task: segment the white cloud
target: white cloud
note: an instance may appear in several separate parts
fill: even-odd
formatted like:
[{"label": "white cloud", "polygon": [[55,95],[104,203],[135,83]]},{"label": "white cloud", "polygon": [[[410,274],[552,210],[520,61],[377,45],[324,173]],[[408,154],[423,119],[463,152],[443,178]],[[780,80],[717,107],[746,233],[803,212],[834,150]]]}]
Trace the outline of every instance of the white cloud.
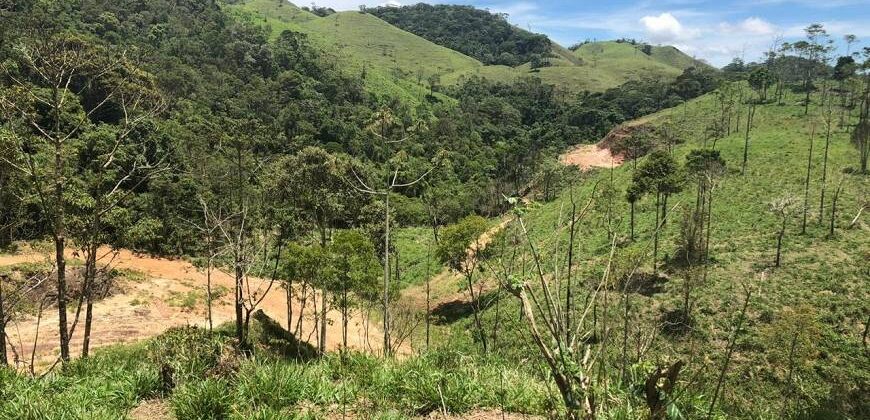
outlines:
[{"label": "white cloud", "polygon": [[753,34],[762,35],[769,35],[775,32],[775,28],[772,24],[768,22],[763,19],[756,17],[751,17],[746,19],[740,23],[740,27],[745,31]]},{"label": "white cloud", "polygon": [[719,24],[719,32],[730,34],[768,35],[775,33],[777,29],[774,25],[761,18],[755,17],[750,17],[736,24],[728,22],[723,22]]},{"label": "white cloud", "polygon": [[668,12],[664,12],[657,16],[645,16],[640,19],[640,22],[643,26],[646,34],[650,41],[663,43],[676,42],[694,38],[699,32],[695,29],[684,27],[674,15]]}]

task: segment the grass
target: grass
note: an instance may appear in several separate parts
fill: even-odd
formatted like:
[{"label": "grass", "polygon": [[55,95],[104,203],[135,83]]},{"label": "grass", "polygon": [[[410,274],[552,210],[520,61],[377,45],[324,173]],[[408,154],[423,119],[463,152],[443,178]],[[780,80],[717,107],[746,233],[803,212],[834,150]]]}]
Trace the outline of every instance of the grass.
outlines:
[{"label": "grass", "polygon": [[[365,74],[364,83],[366,90],[383,99],[396,98],[405,103],[417,105],[424,102],[428,92],[427,81],[430,76],[440,76],[465,69],[481,66],[479,62],[458,52],[439,46],[417,36],[401,30],[371,15],[357,12],[341,12],[322,18],[302,10],[290,3],[271,0],[251,0],[235,5],[228,5],[230,11],[254,24],[266,26],[276,38],[284,29],[305,33],[317,47],[332,54],[344,70],[352,74]],[[441,100],[450,102],[449,98],[438,94]]]},{"label": "grass", "polygon": [[[743,294],[741,282],[751,282],[756,292],[728,374],[722,408],[732,417],[779,418],[788,392],[786,381],[787,364],[772,356],[782,345],[769,339],[767,332],[787,321],[788,308],[809,307],[812,314],[810,328],[820,331],[806,346],[796,368],[797,407],[808,416],[824,412],[821,418],[845,418],[867,410],[866,400],[861,397],[870,380],[861,339],[870,293],[868,282],[870,247],[866,221],[851,229],[846,228],[870,192],[870,178],[852,173],[858,158],[842,129],[832,133],[828,166],[828,196],[822,223],[818,223],[823,140],[819,138],[819,118],[805,118],[797,96],[791,94],[786,105],[768,104],[759,107],[751,134],[747,174],[740,174],[744,140],[743,128],[716,143],[730,169],[715,192],[711,246],[712,264],[707,282],[696,290],[697,303],[691,332],[684,336],[661,335],[654,343],[648,359],[679,357],[688,362],[688,375],[701,375],[695,392],[709,395],[722,359]],[[527,207],[525,218],[532,240],[545,257],[544,270],[550,274],[556,264],[554,246],[567,244],[567,193],[555,201]],[[599,196],[599,202],[579,228],[575,270],[583,283],[595,284],[600,277],[609,249],[603,213],[606,198]],[[704,126],[718,113],[712,94],[680,107],[663,111],[646,119],[657,126],[669,120],[682,127],[685,143],[674,150],[674,157],[682,164],[688,151],[701,147]],[[814,122],[817,126],[811,178],[808,233],[800,235],[800,210],[787,222],[782,268],[773,268],[778,218],[768,210],[770,202],[785,195],[797,197],[798,209],[802,208],[809,133]],[[632,294],[633,326],[655,325],[669,312],[679,308],[683,274],[667,267],[661,290],[649,296]],[[694,204],[694,189],[688,185],[683,192],[671,198],[668,205],[677,205],[663,231],[660,256],[674,255],[682,210]],[[654,198],[646,197],[637,206],[637,243],[619,248],[617,255],[641,251],[650,244],[654,222]],[[523,326],[503,316],[501,350],[506,357],[521,360],[534,351],[522,335]],[[627,236],[629,208],[623,197],[632,173],[630,163],[612,171],[616,193],[614,201],[621,235]],[[584,205],[597,182],[599,193],[609,182],[610,171],[600,170],[576,185],[574,195]],[[828,236],[831,196],[842,179],[843,188],[838,205],[836,235]],[[505,313],[516,313],[516,301],[507,297],[501,310]],[[454,326],[457,339],[471,324],[467,319]],[[493,305],[483,315],[490,326],[495,320]],[[618,355],[611,354],[610,363],[618,365]],[[642,271],[652,271],[650,257]],[[622,322],[614,306],[611,316]],[[618,325],[613,333],[622,336]],[[814,105],[810,113],[819,113]]]},{"label": "grass", "polygon": [[[399,289],[424,282],[425,278],[434,276],[443,270],[443,265],[437,260],[431,227],[408,227],[396,229],[394,239],[400,260],[400,274]],[[431,241],[431,255],[428,255]]]},{"label": "grass", "polygon": [[[252,334],[256,357],[248,358],[233,350],[229,326],[217,330],[214,335],[194,327],[173,329],[144,343],[98,349],[90,359],[73,361],[66,369],[54,371],[41,380],[0,368],[0,419],[123,418],[142,401],[158,398],[167,400],[174,415],[182,419],[319,418],[340,415],[343,410],[353,417],[376,418],[405,418],[442,410],[459,415],[481,408],[503,408],[510,412],[545,414],[552,411],[552,396],[544,381],[532,371],[452,350],[442,350],[401,360],[384,360],[360,354],[334,355],[296,361],[262,344],[283,339],[286,334],[271,328],[272,321],[256,318]],[[159,374],[163,365],[171,366],[175,389],[164,389]]]},{"label": "grass", "polygon": [[[412,104],[422,104],[428,91],[428,79],[433,76],[440,78],[442,84],[451,85],[474,75],[497,81],[510,82],[522,77],[538,77],[568,93],[587,91],[602,91],[641,77],[673,78],[689,66],[697,64],[695,60],[672,47],[654,47],[649,57],[627,43],[599,42],[584,44],[576,53],[554,44],[551,66],[532,70],[528,64],[514,68],[496,65],[485,65],[475,59],[395,27],[373,15],[350,11],[319,17],[286,2],[274,0],[248,0],[228,8],[240,18],[268,28],[274,37],[288,29],[307,34],[318,47],[333,54],[346,71],[357,74],[366,73],[365,84],[367,90],[382,98],[395,97]],[[440,100],[450,102],[449,98],[439,95]]]}]

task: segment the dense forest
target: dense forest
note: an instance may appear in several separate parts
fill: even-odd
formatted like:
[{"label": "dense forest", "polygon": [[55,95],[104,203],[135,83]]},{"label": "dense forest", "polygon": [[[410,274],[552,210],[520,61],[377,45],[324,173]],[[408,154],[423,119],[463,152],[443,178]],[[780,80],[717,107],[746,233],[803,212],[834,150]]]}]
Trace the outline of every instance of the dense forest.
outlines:
[{"label": "dense forest", "polygon": [[366,8],[365,12],[370,13],[400,28],[443,46],[463,53],[477,59],[485,64],[516,66],[531,62],[544,62],[551,54],[551,42],[546,36],[525,31],[510,24],[505,16],[478,9],[471,6],[453,5],[433,5],[419,3],[415,5],[398,7],[384,6],[373,8]]},{"label": "dense forest", "polygon": [[[220,1],[187,0],[58,2],[26,0],[0,8],[0,418],[144,418],[133,409],[144,406],[148,418],[421,417],[535,415],[556,418],[859,418],[866,411],[868,335],[867,289],[867,164],[870,153],[870,47],[840,56],[823,25],[810,24],[801,40],[776,45],[755,63],[736,60],[722,69],[689,67],[674,78],[635,77],[613,88],[570,95],[534,76],[505,82],[468,74],[449,84],[417,77],[420,101],[413,103],[366,86],[370,64],[345,62],[304,32],[274,29]],[[362,9],[412,33],[490,64],[517,65],[547,57],[551,41],[510,26],[505,17],[467,6],[420,5]],[[566,155],[588,149],[600,161],[581,170],[564,164]],[[304,19],[327,19],[336,12],[312,5]],[[111,322],[132,326],[117,337],[100,336]]]}]

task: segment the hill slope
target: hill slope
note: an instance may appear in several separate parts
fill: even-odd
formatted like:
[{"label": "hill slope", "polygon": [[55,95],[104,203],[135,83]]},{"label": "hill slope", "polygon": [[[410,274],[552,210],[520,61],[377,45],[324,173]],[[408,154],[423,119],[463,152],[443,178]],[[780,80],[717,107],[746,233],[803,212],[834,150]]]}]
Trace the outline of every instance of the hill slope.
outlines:
[{"label": "hill slope", "polygon": [[[741,284],[748,282],[754,293],[727,378],[722,409],[738,418],[778,418],[788,391],[788,344],[797,336],[796,362],[802,388],[793,391],[801,407],[813,418],[847,418],[867,412],[866,399],[860,397],[870,382],[862,339],[866,327],[870,246],[866,218],[852,222],[870,194],[870,179],[852,172],[858,160],[846,134],[836,129],[831,136],[826,187],[828,199],[820,214],[824,139],[816,130],[809,190],[807,234],[801,234],[801,216],[810,131],[818,119],[804,117],[796,95],[790,105],[759,105],[749,142],[749,159],[745,176],[740,174],[745,139],[743,126],[715,143],[729,169],[714,192],[711,240],[711,262],[708,280],[692,291],[695,301],[691,331],[684,334],[668,333],[664,325],[681,304],[686,275],[671,259],[678,249],[683,213],[694,207],[696,190],[691,182],[669,200],[669,223],[664,226],[659,251],[661,275],[652,275],[651,251],[655,197],[648,197],[637,203],[637,241],[620,245],[616,256],[646,255],[639,277],[650,280],[646,290],[629,293],[630,337],[651,330],[660,335],[651,343],[649,358],[678,357],[687,362],[688,375],[699,375],[700,388],[693,390],[711,396],[744,294]],[[611,247],[605,227],[607,197],[600,194],[613,179],[614,211],[618,235],[628,236],[629,207],[624,197],[632,176],[632,165],[626,164],[612,171],[602,170],[577,185],[572,196],[583,204],[597,191],[596,209],[583,220],[576,236],[581,239],[574,254],[580,283],[593,288],[600,277]],[[542,267],[549,276],[564,260],[564,248],[568,242],[565,211],[571,207],[568,193],[550,203],[529,206],[525,211],[525,224],[543,257]],[[682,167],[689,151],[703,147],[704,128],[718,112],[714,93],[675,108],[659,112],[638,123],[648,127],[677,126],[685,143],[673,149],[677,163]],[[514,334],[525,326],[502,317],[502,348],[521,359],[534,350],[526,339]],[[783,197],[792,201],[791,214],[786,220],[782,267],[773,267],[780,220],[770,205]],[[620,324],[610,326],[612,336],[623,338],[621,289],[616,289],[617,296],[606,310]],[[453,331],[453,338],[466,337],[472,322],[463,319]],[[840,187],[833,236],[829,234],[832,214],[831,198]],[[507,298],[503,313],[518,311],[516,300]],[[485,311],[484,321],[491,324],[497,316],[493,307]],[[616,349],[609,359],[617,367],[621,356]],[[615,338],[611,345],[621,349]]]},{"label": "hill slope", "polygon": [[[647,56],[630,45],[613,42],[588,43],[575,53],[553,43],[549,45],[549,58],[543,59],[549,66],[535,69],[528,63],[509,61],[510,64],[522,64],[514,67],[501,64],[498,60],[489,60],[482,55],[483,47],[468,52],[485,60],[483,62],[449,48],[455,44],[452,40],[480,37],[478,33],[463,33],[471,28],[459,29],[460,35],[446,40],[431,36],[427,39],[396,27],[372,14],[356,12],[341,12],[324,17],[319,17],[292,4],[265,0],[248,0],[228,7],[239,15],[255,23],[268,25],[276,37],[284,29],[306,33],[322,48],[334,52],[347,70],[362,74],[365,68],[367,88],[376,93],[386,92],[417,103],[428,90],[430,83],[455,84],[464,77],[479,76],[498,81],[510,82],[522,77],[536,77],[568,93],[587,91],[602,91],[641,77],[674,78],[684,69],[698,62],[672,47],[654,47],[651,55]],[[512,56],[526,58],[540,53],[536,47],[521,48],[516,47]],[[424,35],[432,35],[415,25],[412,19],[402,21],[404,27]],[[511,32],[529,34],[521,29],[512,28]],[[487,66],[484,62],[500,63]],[[496,20],[502,19],[490,14]]]}]

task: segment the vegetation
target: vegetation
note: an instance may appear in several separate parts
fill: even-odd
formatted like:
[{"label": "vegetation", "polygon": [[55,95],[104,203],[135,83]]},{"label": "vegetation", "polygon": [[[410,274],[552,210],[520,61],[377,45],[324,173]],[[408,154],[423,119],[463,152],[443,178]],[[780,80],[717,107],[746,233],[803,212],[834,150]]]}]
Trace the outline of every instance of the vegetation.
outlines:
[{"label": "vegetation", "polygon": [[[540,63],[550,55],[551,43],[546,36],[527,32],[508,23],[505,15],[495,14],[469,6],[453,5],[429,5],[421,2],[415,5],[398,7],[383,6],[364,10],[399,28],[415,34],[432,42],[463,53],[474,58],[487,65],[504,65],[514,67],[521,64],[536,62]],[[542,64],[536,65],[531,67],[542,67]]]},{"label": "vegetation", "polygon": [[[508,25],[504,18],[464,6],[415,6],[346,13],[267,0],[225,3],[177,0],[60,3],[36,0],[4,8],[0,60],[0,245],[9,261],[0,271],[0,418],[119,418],[154,403],[178,418],[389,417],[468,415],[480,410],[572,418],[856,418],[866,413],[868,316],[866,196],[870,95],[870,49],[834,61],[833,43],[822,25],[809,25],[804,40],[771,48],[761,63],[734,62],[720,73],[674,50],[630,41],[582,44],[570,51]],[[202,317],[202,326],[172,328],[140,343],[91,351],[97,303],[117,292],[124,273],[114,267],[119,247],[198,262],[207,280],[182,291],[166,288],[161,308],[178,307]],[[556,158],[567,147],[606,136],[598,145],[629,164],[589,173],[561,167]],[[609,71],[608,65],[625,72],[565,91],[547,77]],[[9,325],[36,324],[33,344],[7,341]],[[348,327],[362,318],[365,345],[351,346]],[[50,338],[39,337],[39,325],[50,311]],[[39,339],[56,341],[49,352],[38,347]],[[491,66],[425,38],[480,57]],[[369,341],[369,321],[383,325]]]}]

